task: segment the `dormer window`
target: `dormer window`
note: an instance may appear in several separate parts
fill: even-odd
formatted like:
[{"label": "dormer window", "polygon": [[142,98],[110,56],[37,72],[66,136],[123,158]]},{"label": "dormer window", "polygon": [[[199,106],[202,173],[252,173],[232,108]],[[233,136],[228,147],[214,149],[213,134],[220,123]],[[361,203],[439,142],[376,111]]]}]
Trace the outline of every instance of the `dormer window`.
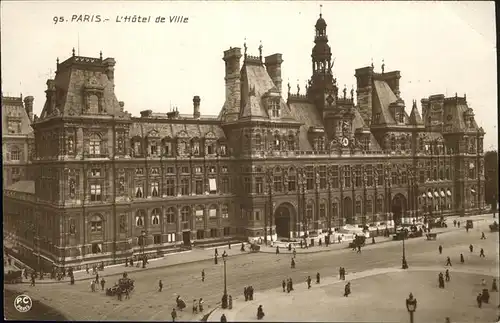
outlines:
[{"label": "dormer window", "polygon": [[404,123],[404,112],[400,111],[397,111],[395,114],[395,118],[397,123]]},{"label": "dormer window", "polygon": [[152,141],[150,144],[150,154],[151,156],[155,156],[158,155],[158,148],[157,143],[156,141]]},{"label": "dormer window", "polygon": [[277,100],[270,100],[269,102],[270,108],[269,108],[271,112],[271,116],[274,118],[279,118],[281,114],[279,101]]},{"label": "dormer window", "polygon": [[280,137],[279,135],[275,135],[274,138],[274,143],[273,141],[274,147],[275,150],[279,150],[280,148]]},{"label": "dormer window", "polygon": [[200,153],[200,149],[199,142],[197,140],[193,140],[192,145],[192,151],[193,155],[199,155]]},{"label": "dormer window", "polygon": [[166,141],[164,142],[163,151],[163,155],[166,156],[170,156],[172,151],[171,145],[172,145],[170,141]]}]

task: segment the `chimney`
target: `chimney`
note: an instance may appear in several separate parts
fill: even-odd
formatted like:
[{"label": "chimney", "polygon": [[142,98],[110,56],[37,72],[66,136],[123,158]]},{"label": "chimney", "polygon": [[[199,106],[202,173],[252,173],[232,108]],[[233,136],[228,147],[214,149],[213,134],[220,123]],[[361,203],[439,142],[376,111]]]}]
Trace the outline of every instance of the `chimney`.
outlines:
[{"label": "chimney", "polygon": [[114,84],[114,67],[116,63],[116,61],[112,58],[106,58],[103,62],[103,63],[106,67],[105,71],[107,76],[110,81]]},{"label": "chimney", "polygon": [[199,119],[200,117],[200,97],[198,96],[194,96],[193,99],[193,118],[195,119]]},{"label": "chimney", "polygon": [[123,112],[124,110],[124,102],[123,101],[119,101],[120,110]]},{"label": "chimney", "polygon": [[226,101],[225,105],[227,109],[226,115],[227,117],[227,121],[234,121],[238,119],[241,101],[241,90],[240,86],[241,82],[240,68],[241,48],[231,48],[228,50],[224,51],[225,71]]},{"label": "chimney", "polygon": [[281,95],[282,89],[281,66],[281,65],[283,61],[282,58],[282,54],[277,53],[272,55],[265,57],[265,65],[268,73],[276,87],[280,93]]},{"label": "chimney", "polygon": [[32,96],[27,96],[24,100],[25,109],[31,123],[32,121],[33,123],[33,105],[34,97]]},{"label": "chimney", "polygon": [[372,118],[372,100],[373,90],[372,86],[373,82],[373,66],[361,68],[355,70],[355,75],[357,82],[357,103],[359,111],[366,125],[367,124],[371,124]]}]

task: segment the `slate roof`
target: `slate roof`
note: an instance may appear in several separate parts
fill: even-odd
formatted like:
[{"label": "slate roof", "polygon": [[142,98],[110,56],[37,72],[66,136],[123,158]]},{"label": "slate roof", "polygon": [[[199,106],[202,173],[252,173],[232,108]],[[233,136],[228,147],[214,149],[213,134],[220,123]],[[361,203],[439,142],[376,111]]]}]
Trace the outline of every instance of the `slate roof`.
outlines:
[{"label": "slate roof", "polygon": [[412,107],[412,108],[409,119],[409,124],[412,125],[422,125],[424,124],[420,114],[417,107],[416,103],[414,103]]},{"label": "slate roof", "polygon": [[388,82],[378,80],[374,80],[374,89],[373,96],[374,94],[373,103],[373,114],[380,113],[380,117],[379,124],[394,124],[396,123],[391,114],[389,109],[389,105],[397,100],[397,98],[387,83]]},{"label": "slate roof", "polygon": [[24,193],[31,194],[35,194],[35,182],[30,180],[23,180],[15,183],[6,188],[6,190],[14,191]]},{"label": "slate roof", "polygon": [[308,136],[308,132],[310,127],[318,127],[323,128],[322,119],[318,112],[316,108],[313,103],[298,102],[290,103],[290,110],[293,117],[298,121],[304,123],[299,129],[299,146],[300,150],[310,151],[314,149],[313,148],[309,140]]},{"label": "slate roof", "polygon": [[[2,128],[2,137],[5,136],[33,135],[33,130],[31,126],[31,122],[23,104],[22,97],[2,97],[2,108],[1,112]],[[8,134],[8,122],[9,116],[11,116],[21,121],[21,129],[20,133],[14,134]]]},{"label": "slate roof", "polygon": [[175,138],[179,136],[185,136],[189,138],[203,138],[212,133],[216,139],[225,139],[225,133],[219,125],[206,124],[174,123],[155,123],[148,120],[148,122],[136,122],[131,124],[130,133],[131,138],[136,136],[144,138],[153,130],[158,132],[158,136],[160,139],[169,138]]}]

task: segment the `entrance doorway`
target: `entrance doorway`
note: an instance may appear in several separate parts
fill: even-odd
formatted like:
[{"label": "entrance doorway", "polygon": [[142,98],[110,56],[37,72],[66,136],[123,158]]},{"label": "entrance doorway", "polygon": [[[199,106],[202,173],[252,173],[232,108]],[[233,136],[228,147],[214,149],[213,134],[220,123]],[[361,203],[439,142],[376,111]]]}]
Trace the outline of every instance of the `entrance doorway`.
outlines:
[{"label": "entrance doorway", "polygon": [[344,216],[346,220],[346,224],[350,224],[350,225],[354,224],[353,214],[353,210],[352,199],[349,197],[345,197],[343,203],[344,212]]},{"label": "entrance doorway", "polygon": [[189,231],[184,231],[182,234],[183,242],[184,246],[190,247],[189,246],[191,245],[191,241],[190,236],[191,238],[191,232]]},{"label": "entrance doorway", "polygon": [[395,225],[399,225],[402,223],[402,219],[403,215],[406,210],[406,199],[402,194],[399,194],[395,195],[392,201],[391,211],[393,214],[393,220]]},{"label": "entrance doorway", "polygon": [[293,210],[293,206],[292,206],[287,203],[279,206],[276,210],[274,214],[275,218],[276,232],[278,238],[290,238],[290,234],[292,229],[292,217],[291,210]]}]

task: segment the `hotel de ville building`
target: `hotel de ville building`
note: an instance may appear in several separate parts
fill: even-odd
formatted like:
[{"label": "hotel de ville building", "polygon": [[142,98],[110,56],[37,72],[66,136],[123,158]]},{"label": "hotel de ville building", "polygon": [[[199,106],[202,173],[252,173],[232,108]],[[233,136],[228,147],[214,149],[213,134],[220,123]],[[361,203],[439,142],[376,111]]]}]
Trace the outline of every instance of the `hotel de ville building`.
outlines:
[{"label": "hotel de ville building", "polygon": [[449,97],[439,94],[408,103],[399,94],[400,71],[376,71],[372,65],[356,69],[356,101],[352,90],[338,88],[324,19],[320,16],[316,23],[311,59],[312,74],[305,89],[282,89],[282,54],[263,55],[261,46],[252,56],[245,48],[231,48],[223,52],[226,93],[219,116],[203,116],[203,99],[194,95],[192,113],[142,111],[139,117],[131,116],[114,92],[114,74],[127,69],[116,66],[114,58],[72,56],[58,63],[55,78],[47,80],[45,104],[40,116],[33,116],[33,98],[2,97],[4,201],[4,233],[15,239],[19,255],[35,257],[45,265],[74,266],[103,261],[107,263],[122,261],[141,252],[166,252],[188,245],[220,240],[293,238],[336,229],[346,224],[399,223],[413,219],[476,213],[484,204],[483,129],[478,127],[465,95]]}]

